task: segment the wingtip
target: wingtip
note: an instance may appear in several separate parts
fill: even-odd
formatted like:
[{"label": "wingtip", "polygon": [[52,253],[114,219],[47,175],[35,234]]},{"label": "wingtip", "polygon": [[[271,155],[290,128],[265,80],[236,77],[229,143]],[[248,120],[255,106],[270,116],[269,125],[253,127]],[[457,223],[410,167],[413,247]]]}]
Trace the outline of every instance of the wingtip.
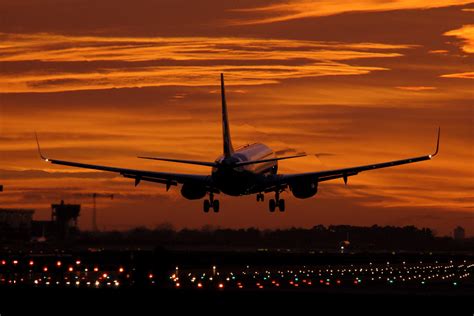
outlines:
[{"label": "wingtip", "polygon": [[437,155],[439,151],[440,137],[440,129],[442,128],[438,127],[438,132],[437,139],[436,148],[434,153],[428,156],[431,158]]},{"label": "wingtip", "polygon": [[47,158],[42,154],[39,142],[37,133],[36,132],[35,130],[35,136],[37,145],[38,153],[41,159],[48,162],[50,160]]}]

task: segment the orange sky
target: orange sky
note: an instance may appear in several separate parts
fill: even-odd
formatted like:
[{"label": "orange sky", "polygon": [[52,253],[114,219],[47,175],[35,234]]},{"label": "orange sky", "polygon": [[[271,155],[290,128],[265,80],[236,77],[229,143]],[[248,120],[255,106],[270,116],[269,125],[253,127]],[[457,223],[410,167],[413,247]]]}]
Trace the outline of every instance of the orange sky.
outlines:
[{"label": "orange sky", "polygon": [[[124,229],[140,225],[153,227],[167,221],[178,228],[203,226],[275,228],[295,226],[310,227],[317,224],[392,225],[430,226],[439,234],[448,234],[457,225],[463,225],[471,236],[474,231],[474,146],[473,142],[474,2],[464,1],[373,0],[345,1],[221,1],[127,1],[45,0],[13,1],[0,2],[0,181],[6,188],[0,196],[2,207],[31,207],[37,209],[36,218],[49,218],[49,203],[62,200],[83,204],[80,226],[88,230],[91,222],[91,192],[115,193],[114,201],[99,200],[99,225],[111,229]],[[348,188],[340,181],[322,183],[317,197],[302,201],[286,195],[288,212],[269,214],[266,204],[256,203],[254,197],[220,197],[222,211],[218,214],[203,214],[201,202],[184,200],[176,187],[168,192],[159,184],[142,183],[135,189],[132,181],[114,175],[46,164],[38,159],[32,132],[37,129],[47,155],[60,159],[144,169],[208,174],[209,168],[135,159],[136,155],[154,155],[211,161],[221,153],[219,72],[225,72],[232,132],[235,146],[261,140],[276,150],[292,148],[297,151],[333,153],[319,159],[311,157],[280,162],[280,172],[311,171],[377,162],[430,153],[434,148],[437,125],[442,127],[441,154],[432,161],[395,168],[363,173],[350,179]]]}]

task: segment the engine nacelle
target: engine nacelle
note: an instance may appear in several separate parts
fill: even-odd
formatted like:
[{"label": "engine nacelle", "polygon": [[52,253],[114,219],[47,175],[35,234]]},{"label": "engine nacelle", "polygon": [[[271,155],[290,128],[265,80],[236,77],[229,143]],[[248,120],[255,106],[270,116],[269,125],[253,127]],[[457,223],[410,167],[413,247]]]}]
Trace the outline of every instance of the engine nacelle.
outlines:
[{"label": "engine nacelle", "polygon": [[297,198],[302,199],[309,198],[313,196],[317,193],[318,186],[318,182],[310,181],[303,181],[294,184],[290,186],[293,195]]},{"label": "engine nacelle", "polygon": [[181,193],[184,198],[191,200],[200,199],[206,196],[207,191],[204,187],[197,185],[192,184],[188,184],[184,183],[181,189]]}]

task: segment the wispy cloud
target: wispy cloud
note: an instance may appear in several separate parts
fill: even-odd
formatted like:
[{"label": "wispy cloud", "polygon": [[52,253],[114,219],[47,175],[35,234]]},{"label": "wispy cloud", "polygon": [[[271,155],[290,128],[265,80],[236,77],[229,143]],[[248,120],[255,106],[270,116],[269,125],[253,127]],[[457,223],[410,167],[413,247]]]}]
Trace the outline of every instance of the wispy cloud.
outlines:
[{"label": "wispy cloud", "polygon": [[462,41],[461,49],[465,52],[468,53],[474,53],[474,24],[469,24],[471,25],[465,25],[462,27],[458,29],[452,30],[444,33],[443,35],[448,36],[452,36],[456,37]]},{"label": "wispy cloud", "polygon": [[428,91],[435,90],[438,88],[431,86],[398,86],[395,88],[402,90],[418,92],[421,91]]},{"label": "wispy cloud", "polygon": [[230,21],[229,24],[240,25],[244,25],[273,23],[311,17],[317,17],[334,15],[349,12],[361,12],[384,11],[415,9],[425,9],[467,4],[472,2],[472,0],[435,0],[431,1],[415,0],[394,0],[390,1],[382,0],[367,0],[347,1],[323,0],[319,1],[305,0],[290,0],[284,3],[275,4],[259,7],[243,9],[236,9],[235,11],[248,13],[255,15],[262,15],[259,17],[253,17]]},{"label": "wispy cloud", "polygon": [[[228,84],[239,85],[255,85],[275,83],[283,79],[343,75],[358,75],[388,68],[372,66],[352,65],[348,61],[373,58],[390,58],[402,56],[401,50],[415,47],[410,45],[371,43],[350,43],[242,38],[196,38],[192,37],[172,38],[137,38],[70,36],[51,34],[16,35],[2,34],[0,61],[7,71],[0,75],[0,88],[2,92],[49,92],[156,86],[199,86],[214,85],[217,71],[227,71],[233,79]],[[15,71],[20,63],[32,63],[33,67]],[[76,65],[76,71],[66,69],[72,65]],[[76,64],[85,65],[81,69]]]},{"label": "wispy cloud", "polygon": [[474,79],[474,72],[462,72],[464,73],[459,73],[447,74],[441,75],[441,77],[446,78],[451,78],[468,79]]}]

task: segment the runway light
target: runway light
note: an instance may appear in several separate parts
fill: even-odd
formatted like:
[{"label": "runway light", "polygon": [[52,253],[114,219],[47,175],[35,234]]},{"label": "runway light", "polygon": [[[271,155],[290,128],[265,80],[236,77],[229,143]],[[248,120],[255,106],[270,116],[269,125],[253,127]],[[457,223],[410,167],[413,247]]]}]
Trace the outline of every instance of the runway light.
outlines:
[{"label": "runway light", "polygon": [[34,263],[31,259],[29,262],[30,267],[31,266],[35,265],[34,264]]},{"label": "runway light", "polygon": [[47,266],[46,268],[45,266],[43,269],[44,272],[47,272],[48,270]]},{"label": "runway light", "polygon": [[148,276],[150,280],[151,279],[153,278],[153,274],[149,274]]},{"label": "runway light", "polygon": [[124,272],[124,268],[122,267],[120,267],[119,270],[120,273]]},{"label": "runway light", "polygon": [[224,288],[224,286],[221,282],[218,286],[220,289]]},{"label": "runway light", "polygon": [[202,283],[198,283],[197,286],[198,288],[202,288]]},{"label": "runway light", "polygon": [[68,270],[70,272],[74,271],[73,270],[73,267],[69,267]]},{"label": "runway light", "polygon": [[80,259],[79,261],[78,259],[76,262],[76,265],[80,265],[81,263]]},{"label": "runway light", "polygon": [[62,265],[61,261],[57,261],[56,266],[59,267]]},{"label": "runway light", "polygon": [[18,263],[18,260],[14,260],[13,263],[15,265],[19,264]]}]

